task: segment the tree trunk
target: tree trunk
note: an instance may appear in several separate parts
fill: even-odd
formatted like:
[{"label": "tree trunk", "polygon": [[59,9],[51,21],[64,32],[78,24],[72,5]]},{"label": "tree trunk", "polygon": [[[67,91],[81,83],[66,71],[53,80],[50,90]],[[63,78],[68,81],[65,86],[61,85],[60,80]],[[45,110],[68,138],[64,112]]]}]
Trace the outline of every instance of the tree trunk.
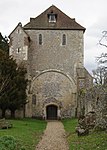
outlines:
[{"label": "tree trunk", "polygon": [[15,110],[11,110],[11,118],[15,118]]},{"label": "tree trunk", "polygon": [[5,114],[6,110],[4,108],[2,111],[2,118],[5,118]]}]

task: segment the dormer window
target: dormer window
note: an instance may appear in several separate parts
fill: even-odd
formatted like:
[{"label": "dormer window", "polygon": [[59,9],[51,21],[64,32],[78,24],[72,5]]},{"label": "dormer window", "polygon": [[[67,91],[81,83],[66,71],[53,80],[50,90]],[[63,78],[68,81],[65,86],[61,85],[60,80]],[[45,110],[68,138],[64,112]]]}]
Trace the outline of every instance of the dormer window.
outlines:
[{"label": "dormer window", "polygon": [[55,23],[57,18],[57,15],[52,12],[49,14],[48,13],[48,18],[50,23]]},{"label": "dormer window", "polygon": [[50,14],[49,17],[49,22],[56,22],[55,14]]}]

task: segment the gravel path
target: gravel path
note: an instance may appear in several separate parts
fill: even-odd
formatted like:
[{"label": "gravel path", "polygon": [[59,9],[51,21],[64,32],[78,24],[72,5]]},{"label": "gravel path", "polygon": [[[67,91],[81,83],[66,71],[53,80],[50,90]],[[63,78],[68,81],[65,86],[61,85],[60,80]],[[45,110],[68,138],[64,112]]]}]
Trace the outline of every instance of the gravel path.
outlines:
[{"label": "gravel path", "polygon": [[41,140],[38,145],[37,144],[36,150],[69,150],[68,145],[66,140],[65,131],[63,125],[60,121],[49,121],[47,125],[47,127]]}]

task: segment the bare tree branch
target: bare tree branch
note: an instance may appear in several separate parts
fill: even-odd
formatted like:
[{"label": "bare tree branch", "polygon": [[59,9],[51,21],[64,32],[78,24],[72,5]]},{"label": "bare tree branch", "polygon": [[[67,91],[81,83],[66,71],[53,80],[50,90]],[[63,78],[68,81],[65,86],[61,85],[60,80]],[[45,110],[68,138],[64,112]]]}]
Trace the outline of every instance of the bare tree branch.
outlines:
[{"label": "bare tree branch", "polygon": [[103,31],[103,33],[102,31],[103,35],[99,41],[99,43],[102,47],[103,46],[107,48],[107,45],[103,43],[102,42],[103,39],[107,40],[106,37],[107,39],[107,31]]}]

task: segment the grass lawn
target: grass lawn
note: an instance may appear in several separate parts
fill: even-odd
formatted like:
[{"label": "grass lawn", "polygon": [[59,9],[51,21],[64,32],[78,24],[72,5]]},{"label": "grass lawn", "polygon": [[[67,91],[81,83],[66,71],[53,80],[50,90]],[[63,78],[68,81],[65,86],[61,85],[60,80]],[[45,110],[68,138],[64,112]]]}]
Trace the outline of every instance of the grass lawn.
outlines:
[{"label": "grass lawn", "polygon": [[88,136],[84,136],[78,137],[76,133],[75,132],[75,128],[77,124],[77,119],[66,119],[68,120],[64,120],[62,121],[64,125],[65,129],[67,133],[67,139],[69,144],[70,150],[107,150],[107,131],[106,133],[103,131],[95,132],[91,132]]},{"label": "grass lawn", "polygon": [[13,128],[9,129],[4,129],[0,130],[0,137],[4,135],[11,135],[15,137],[15,138],[19,140],[20,143],[24,146],[26,150],[35,150],[35,146],[38,142],[43,132],[46,127],[46,122],[41,120],[31,119],[25,119],[21,120],[8,120],[13,124]]}]

